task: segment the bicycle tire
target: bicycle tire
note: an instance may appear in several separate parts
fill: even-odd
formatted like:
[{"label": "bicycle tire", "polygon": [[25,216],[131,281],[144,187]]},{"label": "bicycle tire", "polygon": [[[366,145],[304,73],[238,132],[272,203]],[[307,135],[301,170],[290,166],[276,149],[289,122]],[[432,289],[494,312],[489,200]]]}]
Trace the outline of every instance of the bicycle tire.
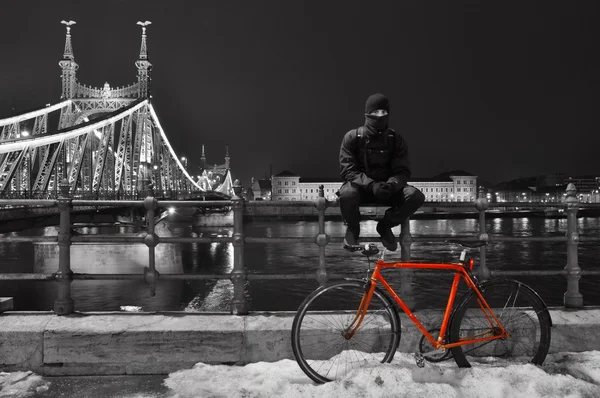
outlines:
[{"label": "bicycle tire", "polygon": [[388,297],[378,287],[375,290],[365,318],[353,337],[346,339],[344,335],[348,326],[352,322],[364,294],[368,282],[364,281],[345,280],[322,286],[310,294],[299,307],[292,324],[292,347],[295,358],[303,372],[318,384],[334,380],[338,380],[354,369],[376,363],[391,362],[400,341],[400,319],[396,308]]},{"label": "bicycle tire", "polygon": [[[515,280],[506,279],[484,281],[480,286],[480,291],[505,329],[509,333],[509,337],[476,344],[458,346],[451,349],[454,358],[458,367],[471,367],[467,354],[474,360],[484,363],[501,366],[516,364],[530,363],[540,365],[544,362],[550,346],[552,321],[546,305],[536,292],[528,286]],[[458,304],[452,319],[449,338],[451,342],[456,342],[461,338],[475,335],[479,332],[490,329],[489,323],[480,309],[475,291],[469,291]]]}]

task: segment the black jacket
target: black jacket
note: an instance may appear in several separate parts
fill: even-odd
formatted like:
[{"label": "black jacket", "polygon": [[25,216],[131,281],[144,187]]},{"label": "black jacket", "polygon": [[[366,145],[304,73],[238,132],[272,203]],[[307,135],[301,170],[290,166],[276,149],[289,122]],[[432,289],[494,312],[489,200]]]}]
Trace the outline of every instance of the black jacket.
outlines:
[{"label": "black jacket", "polygon": [[[366,189],[373,183],[377,181],[384,181],[395,185],[397,189],[404,187],[411,176],[410,165],[407,146],[406,142],[400,134],[391,129],[378,133],[374,133],[365,127],[361,127],[362,137],[357,139],[357,128],[346,133],[342,141],[339,157],[341,173],[342,178],[346,181],[352,182]],[[388,136],[391,132],[394,136],[393,138]]]}]

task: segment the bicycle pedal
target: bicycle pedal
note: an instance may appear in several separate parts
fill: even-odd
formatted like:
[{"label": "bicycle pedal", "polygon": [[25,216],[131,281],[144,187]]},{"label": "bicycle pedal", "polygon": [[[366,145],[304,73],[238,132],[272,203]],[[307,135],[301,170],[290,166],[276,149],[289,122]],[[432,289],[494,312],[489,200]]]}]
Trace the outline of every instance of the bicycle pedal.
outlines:
[{"label": "bicycle pedal", "polygon": [[416,360],[416,364],[419,368],[423,368],[425,365],[425,359],[422,354],[418,353],[415,353],[414,356],[415,362]]}]

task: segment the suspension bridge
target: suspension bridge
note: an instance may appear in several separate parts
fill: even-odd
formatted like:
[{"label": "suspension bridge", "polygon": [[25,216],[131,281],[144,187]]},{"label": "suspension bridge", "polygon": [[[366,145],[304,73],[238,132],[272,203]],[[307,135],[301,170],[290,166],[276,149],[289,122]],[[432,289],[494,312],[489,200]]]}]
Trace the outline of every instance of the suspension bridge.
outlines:
[{"label": "suspension bridge", "polygon": [[60,101],[11,117],[0,119],[0,198],[43,199],[56,198],[60,193],[59,185],[68,185],[70,194],[75,198],[106,200],[119,199],[132,199],[150,195],[158,198],[177,199],[230,199],[233,193],[230,169],[226,169],[218,185],[213,185],[206,170],[194,180],[170,144],[151,101],[150,75],[152,66],[148,58],[146,29],[150,22],[138,22],[142,29],[140,53],[136,62],[137,82],[123,87],[111,87],[108,82],[99,88],[81,84],[77,78],[78,65],[75,60],[71,38],[72,21],[61,21],[67,27],[63,58],[59,63],[62,73],[62,92]]}]

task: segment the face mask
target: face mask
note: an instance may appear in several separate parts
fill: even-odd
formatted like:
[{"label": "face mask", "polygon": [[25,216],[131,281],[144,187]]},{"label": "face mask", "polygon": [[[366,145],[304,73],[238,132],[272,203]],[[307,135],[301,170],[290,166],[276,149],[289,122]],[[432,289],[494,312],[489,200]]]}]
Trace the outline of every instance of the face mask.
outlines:
[{"label": "face mask", "polygon": [[382,116],[366,115],[366,121],[365,125],[372,130],[377,132],[381,132],[386,130],[388,126],[389,115]]}]

